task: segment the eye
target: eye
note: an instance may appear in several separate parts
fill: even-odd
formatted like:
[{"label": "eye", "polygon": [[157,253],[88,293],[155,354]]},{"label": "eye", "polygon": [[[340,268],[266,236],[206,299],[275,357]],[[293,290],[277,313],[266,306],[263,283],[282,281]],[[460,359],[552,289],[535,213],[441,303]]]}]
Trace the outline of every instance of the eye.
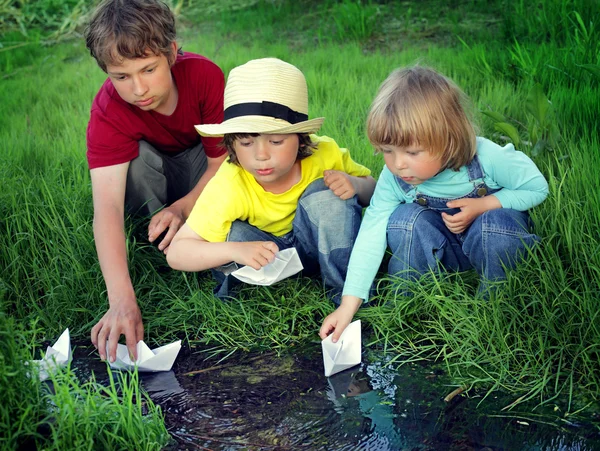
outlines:
[{"label": "eye", "polygon": [[239,145],[243,147],[247,147],[251,145],[252,143],[252,141],[239,141]]},{"label": "eye", "polygon": [[274,145],[279,145],[283,143],[283,140],[271,140],[270,142]]},{"label": "eye", "polygon": [[155,71],[155,70],[154,66],[153,68],[148,68],[146,71],[146,73],[151,73]]},{"label": "eye", "polygon": [[392,150],[387,148],[383,148],[382,150],[381,148],[381,152],[385,154],[391,154],[392,152]]}]

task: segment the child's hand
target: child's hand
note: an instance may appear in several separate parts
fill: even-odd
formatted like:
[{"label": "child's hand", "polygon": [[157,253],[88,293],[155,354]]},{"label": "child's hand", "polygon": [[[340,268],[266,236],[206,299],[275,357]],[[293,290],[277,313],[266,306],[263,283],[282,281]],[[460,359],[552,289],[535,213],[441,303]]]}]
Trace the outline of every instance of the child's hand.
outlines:
[{"label": "child's hand", "polygon": [[344,296],[341,305],[332,313],[326,317],[320,329],[319,335],[321,339],[325,339],[329,334],[333,333],[332,339],[333,343],[337,342],[342,333],[352,320],[354,315],[362,303],[362,299],[354,296]]},{"label": "child's hand", "polygon": [[174,205],[171,205],[156,213],[152,218],[148,226],[148,238],[150,242],[154,242],[164,231],[168,230],[165,236],[158,245],[158,249],[167,254],[169,246],[177,231],[181,228],[185,221],[183,210]]},{"label": "child's hand", "polygon": [[326,186],[337,196],[342,200],[346,200],[351,198],[355,195],[357,191],[350,176],[345,172],[334,170],[326,170],[324,173],[324,181]]},{"label": "child's hand", "polygon": [[277,245],[274,242],[260,241],[254,242],[242,242],[236,243],[234,254],[232,256],[232,260],[239,264],[250,266],[254,269],[257,270],[271,262],[275,259],[275,255],[279,250]]},{"label": "child's hand", "polygon": [[450,208],[460,208],[460,212],[453,215],[442,212],[442,218],[446,226],[452,233],[456,234],[464,232],[471,224],[475,219],[486,211],[498,208],[503,208],[500,202],[493,194],[482,198],[471,198],[459,199],[448,202],[447,205]]}]

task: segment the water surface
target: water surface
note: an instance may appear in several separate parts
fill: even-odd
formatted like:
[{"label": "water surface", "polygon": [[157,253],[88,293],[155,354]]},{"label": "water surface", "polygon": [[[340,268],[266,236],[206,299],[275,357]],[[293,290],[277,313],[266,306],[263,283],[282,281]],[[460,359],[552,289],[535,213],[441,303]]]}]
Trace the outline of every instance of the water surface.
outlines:
[{"label": "water surface", "polygon": [[[361,365],[328,378],[324,376],[320,346],[316,345],[284,357],[271,353],[238,355],[221,362],[216,359],[206,359],[206,352],[183,348],[171,372],[141,374],[141,383],[154,402],[162,407],[167,427],[173,438],[171,450],[440,450],[600,450],[600,419],[593,415],[584,422],[565,421],[552,404],[535,410],[531,404],[508,412],[500,410],[515,400],[515,395],[493,395],[480,403],[482,397],[476,393],[458,394],[449,403],[442,399],[456,388],[440,368],[421,364],[387,365],[384,353],[370,350],[364,353]],[[94,348],[80,346],[75,349],[73,367],[80,378],[84,379],[94,372],[99,383],[107,380],[106,365],[98,359]]]}]

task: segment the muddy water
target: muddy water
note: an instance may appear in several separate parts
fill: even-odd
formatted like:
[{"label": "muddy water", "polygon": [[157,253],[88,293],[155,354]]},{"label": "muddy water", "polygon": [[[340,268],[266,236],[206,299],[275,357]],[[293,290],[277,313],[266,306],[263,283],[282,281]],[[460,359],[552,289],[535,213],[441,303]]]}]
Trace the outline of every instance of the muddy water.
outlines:
[{"label": "muddy water", "polygon": [[[324,377],[319,345],[315,345],[289,356],[277,356],[273,353],[240,355],[222,362],[205,358],[206,354],[198,350],[182,350],[171,372],[140,375],[142,385],[156,404],[160,405],[173,440],[170,450],[509,450],[600,450],[600,419],[592,415],[583,422],[564,421],[553,405],[533,411],[530,405],[510,412],[502,412],[501,408],[514,401],[514,396],[491,396],[479,405],[481,397],[474,393],[457,395],[449,403],[442,399],[455,389],[441,370],[419,364],[385,365],[384,355],[373,350],[365,353],[361,365],[328,378]],[[90,347],[76,347],[73,367],[83,380],[93,371],[99,383],[106,379],[106,368]]]}]

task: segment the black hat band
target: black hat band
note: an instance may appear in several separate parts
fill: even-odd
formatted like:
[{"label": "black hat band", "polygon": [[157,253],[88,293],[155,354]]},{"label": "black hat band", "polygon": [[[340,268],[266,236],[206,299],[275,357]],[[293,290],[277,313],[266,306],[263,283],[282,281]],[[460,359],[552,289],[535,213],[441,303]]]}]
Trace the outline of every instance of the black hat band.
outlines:
[{"label": "black hat band", "polygon": [[247,116],[266,116],[284,120],[292,124],[294,124],[308,120],[308,115],[295,111],[284,105],[272,102],[264,101],[263,102],[247,103],[243,103],[230,106],[224,112],[224,120],[228,120],[236,117]]}]

